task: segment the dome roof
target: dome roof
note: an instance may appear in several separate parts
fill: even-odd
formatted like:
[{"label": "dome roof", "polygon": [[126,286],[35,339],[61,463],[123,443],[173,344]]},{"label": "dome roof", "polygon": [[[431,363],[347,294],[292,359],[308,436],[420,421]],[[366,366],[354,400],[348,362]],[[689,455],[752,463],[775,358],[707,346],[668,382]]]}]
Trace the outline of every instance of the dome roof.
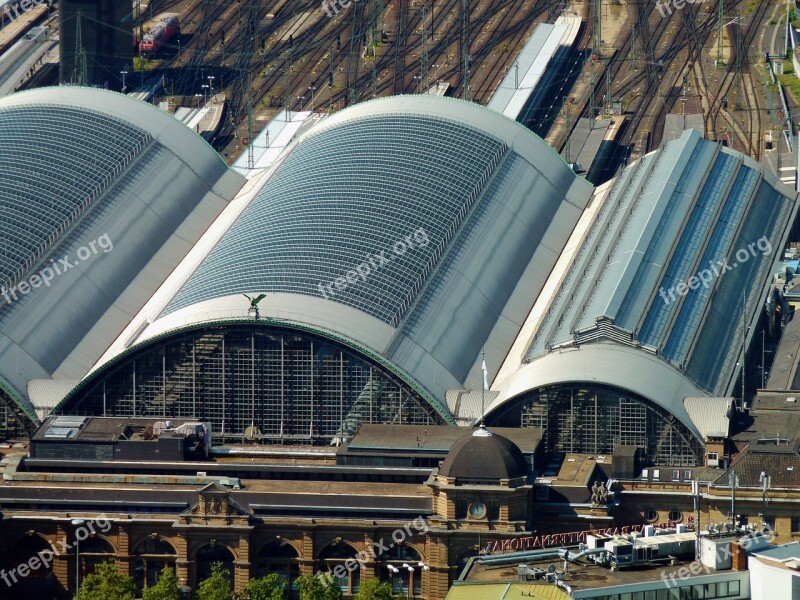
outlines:
[{"label": "dome roof", "polygon": [[529,470],[525,459],[519,447],[505,437],[491,433],[482,427],[470,434],[461,438],[452,446],[446,458],[439,469],[439,474],[448,477],[453,477],[457,479],[475,479],[492,480],[511,479],[526,476]]}]

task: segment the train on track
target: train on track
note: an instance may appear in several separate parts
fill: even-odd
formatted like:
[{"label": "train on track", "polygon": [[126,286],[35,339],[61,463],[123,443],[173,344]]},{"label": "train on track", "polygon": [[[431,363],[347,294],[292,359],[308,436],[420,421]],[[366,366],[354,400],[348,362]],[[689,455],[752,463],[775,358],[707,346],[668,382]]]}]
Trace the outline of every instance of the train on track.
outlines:
[{"label": "train on track", "polygon": [[147,33],[143,35],[142,39],[139,43],[138,51],[142,54],[151,55],[155,55],[167,44],[176,37],[180,35],[180,22],[177,14],[165,14],[161,18]]}]

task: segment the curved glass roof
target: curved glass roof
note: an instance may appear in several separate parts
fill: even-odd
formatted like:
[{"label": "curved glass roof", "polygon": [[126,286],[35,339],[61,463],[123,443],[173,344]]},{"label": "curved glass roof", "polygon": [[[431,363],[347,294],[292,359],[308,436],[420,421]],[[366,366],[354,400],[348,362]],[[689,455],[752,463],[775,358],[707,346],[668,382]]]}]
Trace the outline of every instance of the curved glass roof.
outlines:
[{"label": "curved glass roof", "polygon": [[[245,182],[200,136],[160,109],[112,91],[74,86],[56,86],[21,92],[0,98],[0,286],[6,288],[7,297],[0,300],[0,383],[12,392],[7,395],[35,419],[34,406],[48,408],[67,382],[80,380],[185,256]],[[81,262],[80,268],[65,267],[46,285],[37,286],[31,276],[27,293],[14,294],[13,287],[39,269],[59,263],[63,256],[71,266]],[[102,237],[114,245],[97,250],[94,244]],[[81,258],[81,249],[92,250],[91,260]],[[56,327],[48,316],[60,314]],[[32,382],[48,382],[54,384],[37,386]]]},{"label": "curved glass roof", "polygon": [[6,107],[0,110],[0,170],[4,184],[0,189],[0,240],[0,284],[9,287],[46,252],[47,248],[65,231],[70,228],[134,158],[151,143],[152,137],[146,132],[111,116],[77,107],[48,105]]},{"label": "curved glass roof", "polygon": [[288,292],[328,298],[359,309],[393,326],[402,318],[486,186],[508,147],[502,141],[463,123],[425,115],[404,115],[365,116],[309,135],[298,143],[260,192],[167,307],[166,314],[210,298],[241,292]]},{"label": "curved glass roof", "polygon": [[477,104],[454,99],[415,95],[377,99],[347,108],[300,134],[286,149],[276,164],[238,197],[204,238],[193,256],[177,268],[147,308],[103,356],[101,366],[133,343],[190,324],[248,314],[243,295],[269,294],[260,307],[267,317],[312,326],[346,338],[391,362],[432,397],[443,398],[447,390],[472,384],[481,349],[494,356],[505,356],[591,197],[592,185],[576,176],[567,163],[547,144],[518,123]]}]

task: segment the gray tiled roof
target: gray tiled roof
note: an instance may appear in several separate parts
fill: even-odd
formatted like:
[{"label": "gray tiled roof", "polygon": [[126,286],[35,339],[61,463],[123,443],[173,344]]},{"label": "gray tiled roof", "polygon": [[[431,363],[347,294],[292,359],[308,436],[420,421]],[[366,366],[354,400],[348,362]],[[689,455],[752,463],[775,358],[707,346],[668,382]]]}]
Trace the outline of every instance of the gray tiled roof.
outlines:
[{"label": "gray tiled roof", "polygon": [[800,455],[796,444],[780,446],[759,446],[754,443],[733,463],[731,468],[714,482],[718,485],[729,486],[731,469],[735,472],[740,487],[761,487],[760,476],[762,472],[771,477],[771,487],[800,487]]}]

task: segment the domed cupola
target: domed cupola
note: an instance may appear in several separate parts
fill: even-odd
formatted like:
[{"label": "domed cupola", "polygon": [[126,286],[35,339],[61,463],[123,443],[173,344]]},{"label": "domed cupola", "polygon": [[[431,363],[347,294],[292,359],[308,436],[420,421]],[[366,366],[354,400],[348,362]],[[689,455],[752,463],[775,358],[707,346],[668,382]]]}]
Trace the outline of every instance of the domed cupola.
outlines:
[{"label": "domed cupola", "polygon": [[486,483],[527,477],[529,469],[523,454],[519,447],[507,438],[490,432],[482,425],[472,433],[461,438],[453,445],[439,470],[439,476],[456,479],[456,483]]}]

